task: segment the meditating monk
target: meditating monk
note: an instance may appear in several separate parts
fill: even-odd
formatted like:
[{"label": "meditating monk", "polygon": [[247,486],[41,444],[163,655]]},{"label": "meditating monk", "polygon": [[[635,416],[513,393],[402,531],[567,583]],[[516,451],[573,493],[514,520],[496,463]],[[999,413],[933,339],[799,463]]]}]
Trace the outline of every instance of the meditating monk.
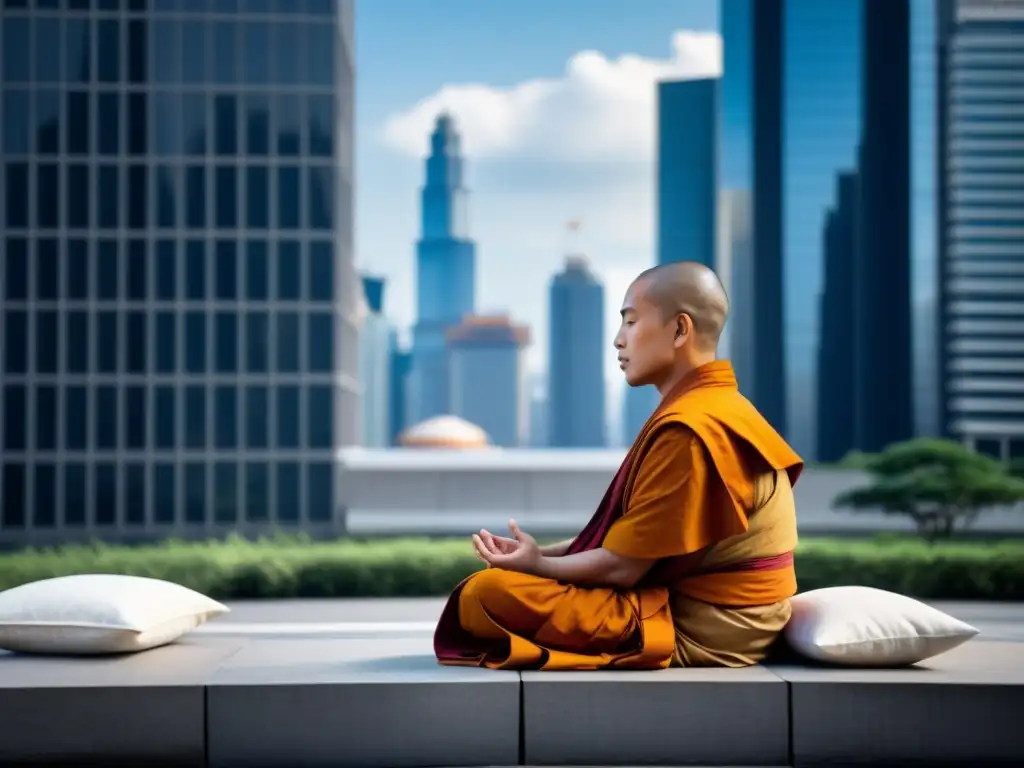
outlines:
[{"label": "meditating monk", "polygon": [[629,386],[655,385],[663,398],[633,444],[590,522],[573,540],[543,547],[510,520],[511,537],[499,536],[484,530],[471,538],[476,553],[489,566],[460,583],[449,598],[435,633],[435,651],[440,664],[512,669],[664,668],[670,666],[746,666],[762,661],[791,616],[789,600],[797,590],[792,556],[797,540],[793,487],[804,463],[740,392],[730,362],[716,359],[717,346],[728,316],[728,298],[714,271],[694,261],[659,265],[642,273],[627,291],[614,344]]}]

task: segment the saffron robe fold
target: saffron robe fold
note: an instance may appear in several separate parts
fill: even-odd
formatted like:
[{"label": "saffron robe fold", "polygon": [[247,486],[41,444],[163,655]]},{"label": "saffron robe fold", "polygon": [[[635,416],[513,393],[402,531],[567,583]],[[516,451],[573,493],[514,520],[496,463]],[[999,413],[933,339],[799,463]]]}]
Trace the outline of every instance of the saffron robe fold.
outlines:
[{"label": "saffron robe fold", "polygon": [[788,598],[797,592],[792,553],[797,542],[793,489],[804,463],[738,390],[730,363],[718,360],[694,371],[663,399],[634,442],[591,520],[573,541],[566,555],[602,547],[620,555],[658,561],[635,589],[586,588],[496,568],[485,569],[460,582],[445,605],[433,639],[440,664],[522,669],[664,668],[672,664],[742,666],[760,661],[789,618]]}]

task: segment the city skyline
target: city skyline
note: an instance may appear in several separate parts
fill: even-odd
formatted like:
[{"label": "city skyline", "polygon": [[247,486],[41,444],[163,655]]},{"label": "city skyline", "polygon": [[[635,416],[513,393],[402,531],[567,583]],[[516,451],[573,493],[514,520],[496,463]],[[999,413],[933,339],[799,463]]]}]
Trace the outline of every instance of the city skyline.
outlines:
[{"label": "city skyline", "polygon": [[[530,4],[510,9],[446,0],[436,13],[417,13],[411,4],[393,1],[361,6],[357,15],[359,72],[359,197],[357,217],[358,262],[361,270],[389,278],[388,314],[404,331],[414,319],[414,244],[418,234],[418,190],[433,120],[448,107],[464,139],[470,192],[470,230],[477,245],[477,310],[484,313],[506,311],[530,327],[534,341],[527,353],[531,372],[547,368],[549,330],[545,281],[558,272],[569,250],[586,254],[606,290],[603,376],[609,385],[608,412],[616,411],[622,379],[611,344],[618,322],[617,309],[632,278],[654,262],[654,108],[656,80],[681,76],[715,76],[720,66],[716,2],[655,3],[624,23],[619,2],[581,3],[574,0],[543,11],[549,21],[537,35],[530,31],[531,51],[496,40],[492,25],[499,22],[507,33],[526,26]],[[385,55],[400,46],[423,52],[445,45],[457,46],[399,86],[388,77],[393,69]],[[579,126],[624,109],[636,125],[609,124],[608,134],[594,139],[575,156],[559,156],[559,148],[580,141]],[[600,113],[560,114],[558,103],[585,105],[598,95]],[[529,122],[541,121],[551,129],[547,136],[524,124],[516,137],[507,132],[515,115]],[[379,15],[403,8],[420,21],[404,20],[393,30]],[[420,28],[445,13],[445,27],[427,41]],[[565,222],[574,218],[583,222],[571,245],[565,234]],[[542,103],[528,116],[522,106],[535,91]],[[485,110],[494,109],[490,134]],[[501,147],[502,134],[513,144]],[[595,160],[604,151],[608,161]]]},{"label": "city skyline", "polygon": [[[375,125],[367,152],[401,152],[406,159],[423,155],[425,122],[440,109],[452,114],[462,134],[473,201],[472,231],[477,247],[479,312],[506,311],[531,328],[535,341],[528,353],[531,374],[546,373],[551,321],[536,283],[517,291],[523,273],[555,275],[565,254],[577,250],[587,256],[606,291],[605,336],[612,339],[618,322],[614,310],[633,277],[657,259],[656,96],[659,82],[721,75],[720,13],[741,3],[711,3],[694,12],[690,30],[670,23],[631,48],[650,52],[652,40],[672,36],[675,58],[623,54],[623,42],[588,47],[589,52],[569,58],[562,75],[524,84],[505,72],[502,87],[486,86],[487,78],[475,75],[470,85],[455,78],[418,100],[413,108],[389,114]],[[816,428],[815,410],[796,407],[815,395],[820,318],[817,308],[823,287],[822,233],[837,174],[856,167],[861,129],[862,0],[843,0],[826,6],[805,0],[787,0],[779,33],[785,42],[783,126],[780,141],[801,151],[786,151],[780,159],[781,197],[796,201],[780,210],[784,326],[786,341],[778,365],[783,371],[783,408],[793,417],[788,429],[800,450],[813,456]],[[913,322],[914,426],[923,435],[936,432],[937,394],[925,383],[935,376],[935,320],[928,311],[935,303],[934,126],[934,11],[929,0],[910,0],[911,153],[911,282]],[[594,82],[606,77],[633,94],[634,119],[628,135],[639,139],[604,163],[595,158],[594,147],[610,133],[629,145],[622,126],[610,121],[595,140],[571,133],[582,121],[560,123],[542,137],[537,131],[539,110],[531,105],[559,95],[571,99],[584,73]],[[553,178],[553,170],[567,164],[589,175],[589,201],[613,198],[624,167],[631,164],[635,210],[643,210],[643,247],[623,247],[623,214],[594,223],[567,202],[573,199],[565,181]],[[722,212],[733,216],[751,203],[729,187],[730,168],[743,167],[743,153],[730,151],[729,105],[723,102],[723,154],[727,156],[718,203]],[[556,221],[552,210],[538,211],[527,221],[509,215],[501,223],[489,217],[494,205],[513,198],[550,201],[565,214]],[[613,431],[621,417],[623,386],[609,342],[603,356],[608,419]],[[504,264],[498,254],[510,252],[519,238],[530,237],[546,221],[545,243],[534,237],[532,249],[521,249]],[[406,326],[409,308],[395,301],[387,311],[398,326]],[[563,234],[565,217],[583,221],[571,247]],[[400,268],[388,275],[395,297],[410,274]],[[389,258],[410,262],[407,243]],[[691,257],[711,261],[724,254],[695,254]],[[519,233],[502,229],[513,220],[520,222]],[[597,21],[589,23],[589,35],[600,38]],[[744,275],[731,274],[736,286],[742,293]],[[511,51],[504,68],[520,66]],[[615,93],[594,92],[613,105]],[[479,23],[479,15],[470,14],[465,24]],[[636,79],[627,81],[622,72],[629,68]],[[509,161],[522,157],[516,169]]]}]

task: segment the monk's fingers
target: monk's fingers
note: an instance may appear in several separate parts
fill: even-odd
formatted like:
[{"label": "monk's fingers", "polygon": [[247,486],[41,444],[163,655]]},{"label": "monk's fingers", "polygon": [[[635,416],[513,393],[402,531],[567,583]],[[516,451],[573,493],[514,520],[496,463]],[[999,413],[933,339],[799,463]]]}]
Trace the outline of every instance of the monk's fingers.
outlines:
[{"label": "monk's fingers", "polygon": [[493,556],[493,554],[490,549],[488,549],[479,535],[473,533],[472,540],[478,557],[486,562],[490,563]]},{"label": "monk's fingers", "polygon": [[478,537],[482,542],[486,549],[492,552],[500,551],[500,546],[495,537],[490,532],[485,529],[481,529]]}]

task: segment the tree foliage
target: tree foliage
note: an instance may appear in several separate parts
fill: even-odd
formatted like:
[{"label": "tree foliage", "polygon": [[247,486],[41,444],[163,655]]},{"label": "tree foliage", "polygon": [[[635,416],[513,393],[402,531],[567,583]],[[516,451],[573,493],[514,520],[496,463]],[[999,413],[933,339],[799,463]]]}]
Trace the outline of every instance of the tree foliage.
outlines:
[{"label": "tree foliage", "polygon": [[835,500],[835,507],[863,511],[876,511],[907,516],[914,522],[920,535],[931,541],[950,537],[957,529],[969,527],[981,513],[994,507],[1012,505],[1024,500],[1024,478],[1015,475],[1002,463],[952,440],[918,439],[892,445],[878,454],[857,456],[854,465],[871,475],[870,484],[841,493]]}]

